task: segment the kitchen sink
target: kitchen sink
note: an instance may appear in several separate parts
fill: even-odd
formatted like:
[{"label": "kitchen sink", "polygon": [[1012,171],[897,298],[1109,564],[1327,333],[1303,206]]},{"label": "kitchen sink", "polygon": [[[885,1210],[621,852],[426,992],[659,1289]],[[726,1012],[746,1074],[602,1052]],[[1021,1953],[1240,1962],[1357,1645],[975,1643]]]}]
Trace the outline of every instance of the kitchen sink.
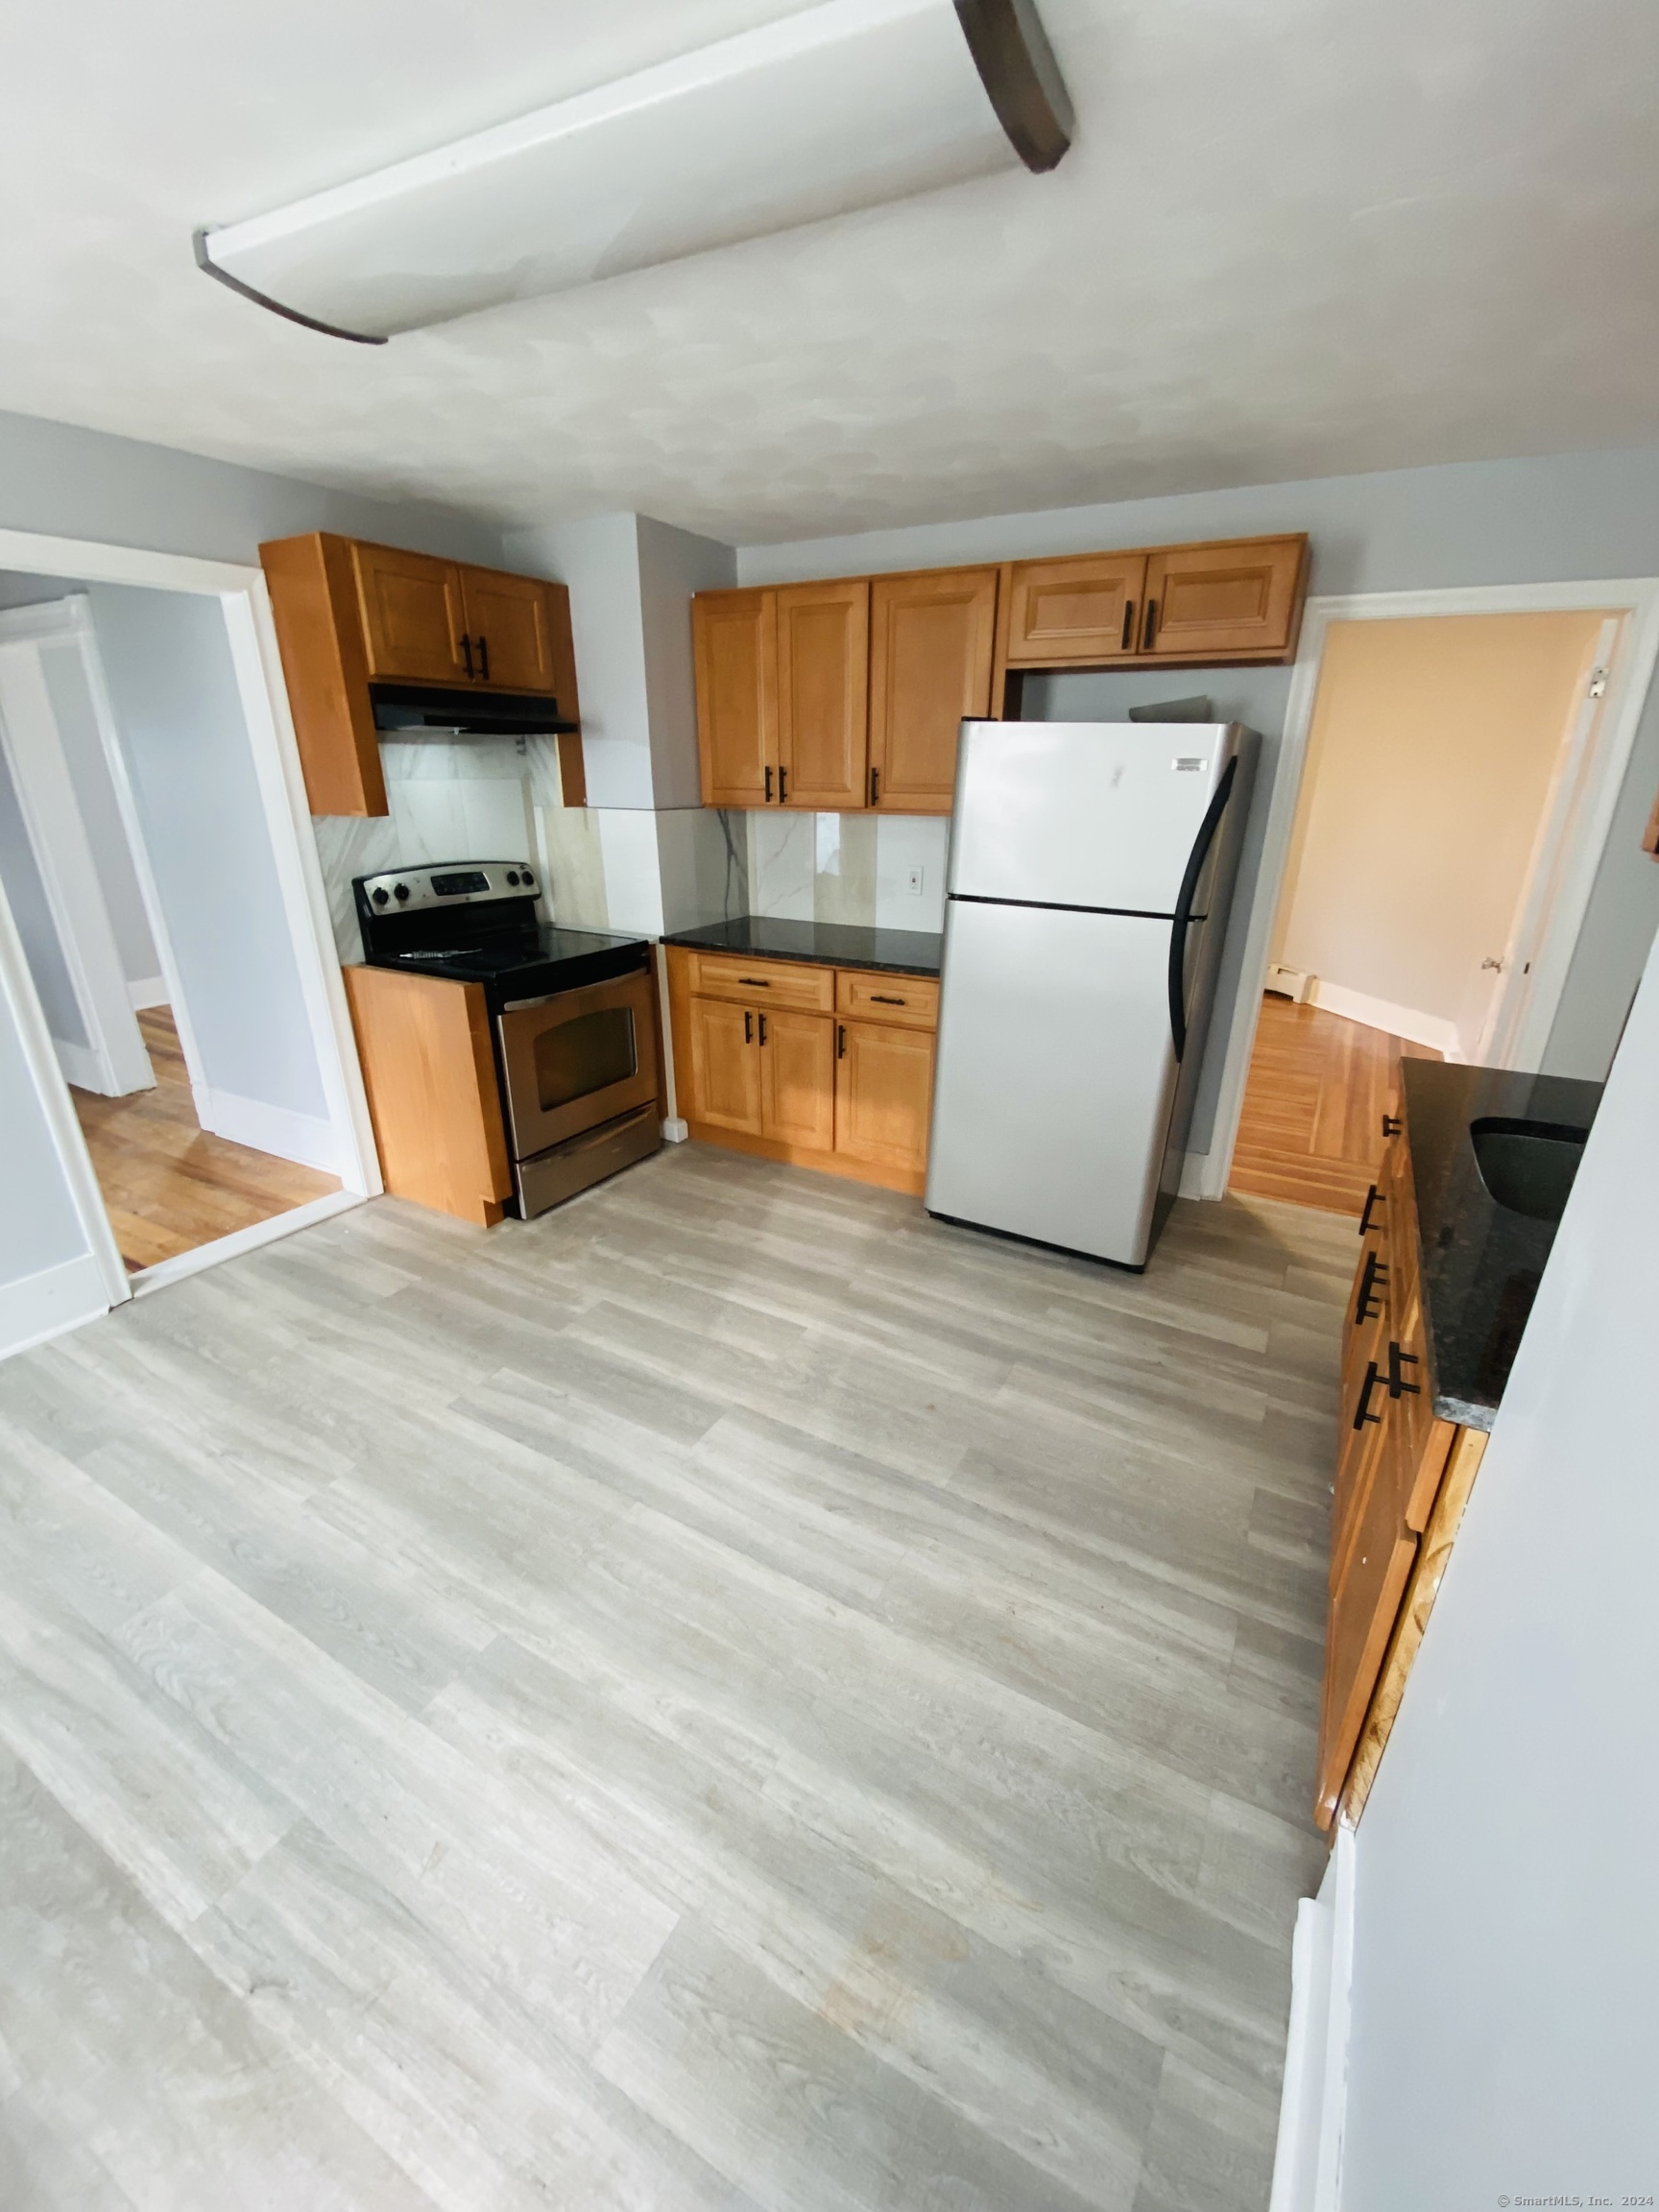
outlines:
[{"label": "kitchen sink", "polygon": [[1588,1130],[1566,1125],[1506,1117],[1482,1117],[1469,1123],[1470,1136],[1482,1184],[1497,1205],[1533,1219],[1559,1221],[1576,1173]]}]

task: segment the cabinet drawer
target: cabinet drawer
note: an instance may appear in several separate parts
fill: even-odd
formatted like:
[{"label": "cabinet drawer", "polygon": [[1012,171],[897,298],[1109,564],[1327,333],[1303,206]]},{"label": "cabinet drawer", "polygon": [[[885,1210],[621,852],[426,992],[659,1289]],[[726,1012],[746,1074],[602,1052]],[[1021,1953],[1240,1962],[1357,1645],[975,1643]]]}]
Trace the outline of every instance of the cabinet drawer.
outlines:
[{"label": "cabinet drawer", "polygon": [[741,1000],[758,1007],[769,1006],[828,1013],[834,1009],[834,971],[789,962],[755,960],[730,956],[693,953],[690,962],[690,989],[698,995]]},{"label": "cabinet drawer", "polygon": [[936,1027],[940,986],[936,980],[909,975],[840,971],[836,973],[836,1010],[841,1014],[902,1026]]}]

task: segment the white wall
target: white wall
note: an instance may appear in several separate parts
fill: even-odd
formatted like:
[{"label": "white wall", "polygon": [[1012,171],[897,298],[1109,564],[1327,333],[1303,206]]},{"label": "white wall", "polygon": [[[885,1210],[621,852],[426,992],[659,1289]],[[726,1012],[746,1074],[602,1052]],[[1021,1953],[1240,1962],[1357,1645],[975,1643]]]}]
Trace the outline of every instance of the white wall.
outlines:
[{"label": "white wall", "polygon": [[[738,549],[738,577],[744,584],[1305,529],[1312,536],[1312,589],[1331,593],[1659,575],[1659,447],[1466,465],[1242,488]],[[1640,852],[1641,831],[1659,787],[1659,701],[1648,700],[1545,1064],[1556,1072],[1603,1075],[1659,921],[1659,867]],[[1109,676],[1055,679],[1026,710],[1036,714],[1108,714],[1147,696],[1209,689],[1221,711],[1252,723],[1265,738],[1240,878],[1239,907],[1255,876],[1287,695],[1286,671],[1223,670],[1152,678]],[[1209,1143],[1225,1026],[1218,1022],[1201,1083],[1191,1140],[1195,1150]],[[1242,932],[1231,935],[1218,989],[1224,1006],[1237,998]]]},{"label": "white wall", "polygon": [[1659,1912],[1653,1897],[1659,1771],[1652,1755],[1659,1631],[1652,1583],[1659,1551],[1659,1450],[1654,1420],[1652,1281],[1659,1224],[1659,955],[1650,960],[1357,1843],[1357,1907],[1342,2212],[1541,2202],[1642,2201],[1659,2186]]}]

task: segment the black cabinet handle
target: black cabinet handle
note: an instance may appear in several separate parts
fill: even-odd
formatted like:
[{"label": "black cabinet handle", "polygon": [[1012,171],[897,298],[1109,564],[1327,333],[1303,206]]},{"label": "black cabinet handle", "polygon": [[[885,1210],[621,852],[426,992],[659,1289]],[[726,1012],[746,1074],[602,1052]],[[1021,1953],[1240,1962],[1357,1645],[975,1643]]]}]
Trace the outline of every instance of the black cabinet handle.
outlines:
[{"label": "black cabinet handle", "polygon": [[1389,1347],[1389,1365],[1387,1382],[1391,1398],[1398,1399],[1404,1395],[1421,1395],[1421,1385],[1406,1381],[1401,1371],[1403,1365],[1419,1364],[1417,1356],[1404,1352],[1398,1342],[1391,1341]]},{"label": "black cabinet handle", "polygon": [[764,797],[766,805],[772,803],[773,797],[773,769],[769,764],[764,771]]},{"label": "black cabinet handle", "polygon": [[771,979],[741,976],[737,979],[744,985],[758,988],[771,988]]},{"label": "black cabinet handle", "polygon": [[779,804],[786,803],[787,791],[787,769],[781,765],[778,772],[779,778]]},{"label": "black cabinet handle", "polygon": [[871,1003],[903,1006],[907,1004],[907,1000],[900,997],[876,994],[871,994],[870,998]]},{"label": "black cabinet handle", "polygon": [[472,654],[472,642],[470,637],[464,634],[459,640],[459,647],[464,659],[465,672],[469,679],[472,678],[474,673]]},{"label": "black cabinet handle", "polygon": [[1155,598],[1148,598],[1145,607],[1145,615],[1142,650],[1150,650],[1155,639],[1157,625],[1158,604]]},{"label": "black cabinet handle", "polygon": [[758,1043],[763,1046],[767,1044],[767,1018],[762,1012],[758,1017]]},{"label": "black cabinet handle", "polygon": [[1372,1213],[1375,1206],[1386,1200],[1374,1182],[1369,1188],[1358,1228],[1358,1235],[1362,1238],[1367,1234],[1372,1224]]},{"label": "black cabinet handle", "polygon": [[1125,602],[1120,643],[1120,650],[1126,652],[1130,650],[1133,641],[1136,602],[1131,598]]},{"label": "black cabinet handle", "polygon": [[744,1009],[745,1044],[753,1043],[753,1016],[750,1010]]},{"label": "black cabinet handle", "polygon": [[1400,1134],[1404,1126],[1403,1120],[1384,1112],[1382,1118],[1382,1129],[1384,1139],[1389,1139]]},{"label": "black cabinet handle", "polygon": [[1376,1251],[1368,1251],[1357,1300],[1354,1321],[1356,1326],[1361,1325],[1382,1308],[1380,1299],[1373,1305],[1374,1292],[1379,1288],[1386,1286],[1388,1272],[1386,1264],[1381,1262]]},{"label": "black cabinet handle", "polygon": [[844,1059],[846,1055],[846,1039],[847,1033],[845,1024],[840,1022],[837,1026],[837,1059]]},{"label": "black cabinet handle", "polygon": [[1376,1362],[1371,1360],[1368,1364],[1352,1425],[1354,1431],[1358,1432],[1366,1423],[1381,1424],[1382,1415],[1368,1410],[1371,1392],[1382,1377]]},{"label": "black cabinet handle", "polygon": [[489,658],[487,637],[481,634],[477,639],[480,663],[480,679],[486,682],[490,680]]},{"label": "black cabinet handle", "polygon": [[873,806],[878,804],[878,793],[879,770],[873,766],[870,771],[869,781],[870,805]]}]

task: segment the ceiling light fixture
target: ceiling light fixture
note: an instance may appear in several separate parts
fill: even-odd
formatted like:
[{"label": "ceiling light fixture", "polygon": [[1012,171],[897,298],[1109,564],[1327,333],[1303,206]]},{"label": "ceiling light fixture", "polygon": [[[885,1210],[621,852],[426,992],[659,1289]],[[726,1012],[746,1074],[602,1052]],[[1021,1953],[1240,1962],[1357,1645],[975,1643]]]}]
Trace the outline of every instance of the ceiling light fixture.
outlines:
[{"label": "ceiling light fixture", "polygon": [[820,4],[258,217],[195,234],[196,260],[204,272],[272,311],[326,334],[369,344],[508,301],[532,298],[1015,166],[1052,169],[1069,148],[1073,117],[1033,0],[820,0]]}]

